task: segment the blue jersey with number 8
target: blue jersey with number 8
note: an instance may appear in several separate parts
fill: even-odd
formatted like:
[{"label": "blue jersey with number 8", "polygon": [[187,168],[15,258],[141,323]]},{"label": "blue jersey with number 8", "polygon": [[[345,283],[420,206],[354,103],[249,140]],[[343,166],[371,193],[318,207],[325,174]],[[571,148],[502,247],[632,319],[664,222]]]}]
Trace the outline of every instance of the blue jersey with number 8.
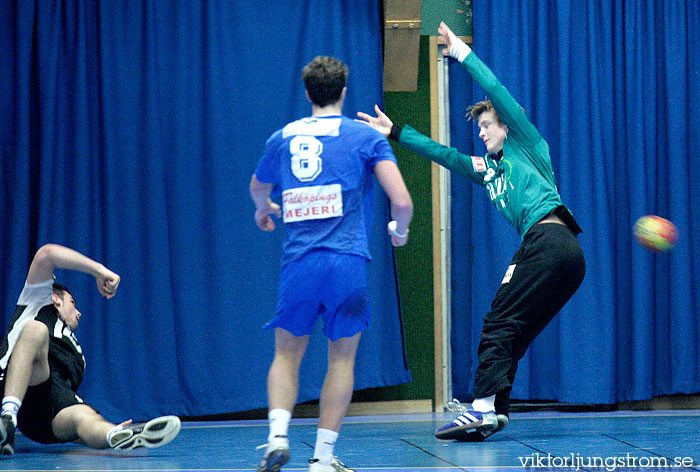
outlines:
[{"label": "blue jersey with number 8", "polygon": [[276,132],[268,139],[264,153],[255,171],[256,177],[260,182],[275,184],[276,193],[281,193],[283,217],[286,227],[286,237],[283,250],[282,264],[295,260],[316,248],[329,249],[339,253],[359,255],[371,260],[368,245],[368,226],[371,220],[373,177],[373,168],[379,160],[396,160],[389,144],[384,136],[367,126],[343,116],[309,117],[293,122]]}]

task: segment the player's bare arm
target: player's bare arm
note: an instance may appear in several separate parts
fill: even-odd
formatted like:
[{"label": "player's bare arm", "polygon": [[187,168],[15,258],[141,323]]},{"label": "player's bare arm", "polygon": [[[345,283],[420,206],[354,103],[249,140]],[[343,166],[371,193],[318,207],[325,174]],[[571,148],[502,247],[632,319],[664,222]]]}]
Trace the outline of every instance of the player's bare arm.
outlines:
[{"label": "player's bare arm", "polygon": [[255,221],[257,226],[264,231],[272,231],[276,228],[274,222],[270,216],[272,214],[278,218],[282,216],[280,206],[270,200],[270,195],[273,185],[269,183],[261,183],[254,174],[251,179],[250,186],[250,194],[256,208],[255,215]]},{"label": "player's bare arm", "polygon": [[102,264],[93,260],[74,250],[57,244],[46,244],[37,251],[29,270],[26,283],[33,284],[52,279],[55,268],[79,271],[95,276],[98,289],[103,297],[112,298],[115,294],[120,281],[120,276],[110,270]]},{"label": "player's bare arm", "polygon": [[394,232],[390,232],[393,246],[402,246],[406,244],[408,239],[408,228],[412,218],[413,210],[412,200],[397,165],[393,161],[387,160],[382,160],[375,165],[374,172],[380,184],[387,194],[391,204],[391,217],[397,223]]}]

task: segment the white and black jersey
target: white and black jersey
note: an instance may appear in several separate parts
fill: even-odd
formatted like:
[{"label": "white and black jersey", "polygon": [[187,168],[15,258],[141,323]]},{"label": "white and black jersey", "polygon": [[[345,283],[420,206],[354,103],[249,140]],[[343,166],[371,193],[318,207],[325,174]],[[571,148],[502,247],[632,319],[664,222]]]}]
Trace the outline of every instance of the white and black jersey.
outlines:
[{"label": "white and black jersey", "polygon": [[78,341],[71,329],[59,318],[59,314],[52,301],[53,285],[53,280],[48,280],[37,284],[25,284],[6,334],[0,345],[0,367],[3,379],[12,352],[23,329],[30,320],[34,319],[43,323],[47,326],[50,334],[49,347],[49,363],[52,377],[56,380],[60,380],[75,392],[82,381],[85,368],[85,359]]}]

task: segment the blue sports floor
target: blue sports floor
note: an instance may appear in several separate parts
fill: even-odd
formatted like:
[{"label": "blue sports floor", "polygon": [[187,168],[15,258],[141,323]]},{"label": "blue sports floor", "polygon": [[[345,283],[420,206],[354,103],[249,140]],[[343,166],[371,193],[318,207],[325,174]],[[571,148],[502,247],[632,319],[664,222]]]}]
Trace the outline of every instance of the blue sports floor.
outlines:
[{"label": "blue sports floor", "polygon": [[[336,455],[348,466],[359,471],[408,471],[412,472],[581,470],[700,471],[700,410],[594,413],[514,413],[508,428],[482,443],[459,443],[438,441],[432,436],[435,429],[454,417],[454,413],[367,416],[347,418],[336,447]],[[253,471],[262,453],[254,448],[266,441],[267,421],[240,421],[183,423],[182,431],[173,442],[159,449],[140,449],[126,452],[98,451],[75,445],[46,446],[33,443],[21,435],[16,439],[16,455],[0,458],[0,470],[19,471],[196,471],[200,472]],[[305,471],[315,440],[315,419],[293,420],[290,430],[291,460],[282,471]]]}]

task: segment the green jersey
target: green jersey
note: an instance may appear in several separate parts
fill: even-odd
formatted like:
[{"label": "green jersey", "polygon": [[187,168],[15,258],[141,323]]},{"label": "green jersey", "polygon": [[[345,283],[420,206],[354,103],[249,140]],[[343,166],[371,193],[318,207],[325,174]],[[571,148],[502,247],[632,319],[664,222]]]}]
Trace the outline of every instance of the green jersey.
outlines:
[{"label": "green jersey", "polygon": [[536,128],[526,117],[522,108],[499,81],[493,73],[472,51],[465,59],[462,64],[487,93],[495,110],[503,123],[509,128],[503,147],[503,153],[501,158],[488,152],[485,157],[465,155],[455,149],[440,144],[421,134],[409,126],[404,127],[399,137],[399,144],[430,159],[454,172],[483,186],[492,202],[503,216],[515,227],[522,238],[535,223],[563,204],[557,190],[549,153],[549,146]]}]

